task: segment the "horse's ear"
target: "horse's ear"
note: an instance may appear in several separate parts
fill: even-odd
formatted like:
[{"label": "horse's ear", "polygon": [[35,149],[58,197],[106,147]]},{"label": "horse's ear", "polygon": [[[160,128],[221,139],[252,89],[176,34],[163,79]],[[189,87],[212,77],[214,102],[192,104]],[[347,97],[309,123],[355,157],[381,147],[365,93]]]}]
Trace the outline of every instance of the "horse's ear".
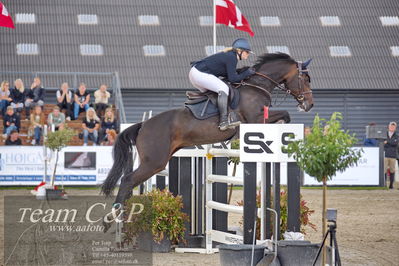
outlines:
[{"label": "horse's ear", "polygon": [[308,69],[307,68],[308,66],[312,60],[312,58],[309,59],[302,63],[302,70]]}]

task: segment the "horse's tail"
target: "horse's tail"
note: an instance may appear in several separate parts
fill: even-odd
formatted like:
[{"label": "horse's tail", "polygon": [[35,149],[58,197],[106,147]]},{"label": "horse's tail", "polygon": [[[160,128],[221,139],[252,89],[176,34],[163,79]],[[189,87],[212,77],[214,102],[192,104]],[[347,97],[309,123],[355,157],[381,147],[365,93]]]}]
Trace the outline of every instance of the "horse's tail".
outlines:
[{"label": "horse's tail", "polygon": [[106,179],[102,185],[101,191],[107,196],[109,196],[113,190],[121,176],[130,173],[133,169],[133,145],[135,145],[137,136],[142,125],[142,123],[138,123],[131,126],[118,135],[113,148],[113,157],[114,161],[113,165],[108,174]]}]

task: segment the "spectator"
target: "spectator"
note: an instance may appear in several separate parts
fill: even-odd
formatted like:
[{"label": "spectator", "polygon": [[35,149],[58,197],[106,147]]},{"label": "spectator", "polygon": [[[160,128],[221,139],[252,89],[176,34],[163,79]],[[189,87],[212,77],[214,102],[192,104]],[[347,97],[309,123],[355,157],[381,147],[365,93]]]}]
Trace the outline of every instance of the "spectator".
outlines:
[{"label": "spectator", "polygon": [[10,98],[12,99],[11,104],[11,105],[14,109],[14,111],[19,113],[21,112],[23,107],[24,107],[25,94],[25,90],[24,85],[21,79],[17,79],[14,83],[14,87],[10,92]]},{"label": "spectator", "polygon": [[34,109],[34,111],[30,116],[30,125],[29,132],[31,132],[30,134],[31,136],[33,131],[34,138],[32,141],[32,145],[40,145],[40,142],[42,134],[42,129],[44,128],[45,118],[44,114],[42,110],[42,106],[36,105]]},{"label": "spectator", "polygon": [[7,109],[6,114],[4,117],[3,123],[4,127],[4,132],[2,132],[8,136],[11,132],[11,131],[15,130],[19,132],[20,126],[20,118],[18,114],[14,112],[14,110],[12,106],[8,106]]},{"label": "spectator", "polygon": [[49,130],[53,132],[59,130],[63,130],[65,125],[65,116],[61,111],[60,113],[60,109],[58,106],[54,106],[52,113],[51,112],[48,116],[47,124],[48,123]]},{"label": "spectator", "polygon": [[5,142],[5,145],[22,145],[21,139],[19,138],[19,134],[17,130],[12,130],[9,135]]},{"label": "spectator", "polygon": [[30,112],[31,108],[37,105],[42,106],[44,105],[45,90],[44,89],[41,85],[41,81],[39,77],[35,77],[33,82],[30,88],[25,90],[25,106],[26,118],[30,117]]},{"label": "spectator", "polygon": [[96,145],[98,138],[98,130],[100,126],[100,120],[96,114],[94,108],[89,108],[86,113],[86,116],[83,120],[82,129],[83,127],[84,146],[87,146],[88,142],[88,138],[90,138],[93,142],[93,146],[97,146]]},{"label": "spectator", "polygon": [[0,111],[3,118],[6,112],[6,109],[12,100],[10,97],[9,83],[8,81],[4,81],[1,83],[0,94]]},{"label": "spectator", "polygon": [[88,91],[87,93],[86,86],[84,83],[81,83],[78,90],[76,92],[74,98],[74,119],[78,119],[79,113],[83,111],[87,111],[89,108],[90,95]]},{"label": "spectator", "polygon": [[107,86],[104,84],[102,84],[99,89],[95,91],[94,95],[95,99],[95,104],[94,106],[98,116],[101,117],[103,117],[105,108],[108,108],[108,101],[111,95],[110,94],[107,90]]},{"label": "spectator", "polygon": [[389,189],[393,189],[393,185],[395,178],[396,164],[396,160],[398,155],[397,152],[399,141],[399,137],[397,133],[396,134],[396,129],[397,125],[396,122],[390,122],[388,127],[387,138],[384,142],[384,148],[385,154],[384,163],[385,177],[387,178],[389,173],[390,181]]},{"label": "spectator", "polygon": [[110,129],[107,135],[107,141],[103,142],[103,145],[107,146],[111,146],[114,145],[116,138],[117,134],[115,130],[111,129],[111,131]]},{"label": "spectator", "polygon": [[73,94],[71,90],[69,90],[68,82],[67,84],[66,82],[62,84],[60,89],[58,90],[56,94],[58,104],[57,102],[57,104],[61,111],[63,110],[61,109],[66,109],[66,120],[70,121],[72,116],[72,112]]},{"label": "spectator", "polygon": [[101,123],[101,127],[99,131],[99,143],[103,142],[101,141],[106,141],[109,130],[115,130],[117,133],[117,124],[114,113],[112,109],[113,108],[107,108],[105,111],[104,118]]},{"label": "spectator", "polygon": [[[376,147],[378,146],[378,142],[377,139],[371,138],[365,138],[363,144],[364,146],[369,147]],[[369,123],[368,126],[371,127],[376,125],[376,123],[372,122],[373,123]]]}]

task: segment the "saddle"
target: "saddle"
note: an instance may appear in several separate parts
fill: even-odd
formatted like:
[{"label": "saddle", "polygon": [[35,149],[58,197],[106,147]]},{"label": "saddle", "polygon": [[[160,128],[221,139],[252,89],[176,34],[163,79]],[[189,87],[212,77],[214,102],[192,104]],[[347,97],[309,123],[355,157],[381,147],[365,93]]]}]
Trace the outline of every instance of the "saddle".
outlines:
[{"label": "saddle", "polygon": [[[218,94],[212,91],[201,92],[193,91],[186,91],[187,100],[185,103],[185,107],[191,111],[195,118],[202,120],[215,116],[219,115],[219,111],[217,105]],[[238,106],[240,98],[240,94],[238,89],[228,84],[229,90],[229,110],[235,110]]]},{"label": "saddle", "polygon": [[[196,104],[209,99],[213,104],[217,105],[217,102],[218,94],[212,91],[201,92],[199,91],[186,91],[187,101],[184,103],[187,105]],[[239,91],[229,83],[225,83],[228,85],[229,89],[229,94],[228,99],[230,103],[231,103],[236,96],[237,95],[239,95]]]}]

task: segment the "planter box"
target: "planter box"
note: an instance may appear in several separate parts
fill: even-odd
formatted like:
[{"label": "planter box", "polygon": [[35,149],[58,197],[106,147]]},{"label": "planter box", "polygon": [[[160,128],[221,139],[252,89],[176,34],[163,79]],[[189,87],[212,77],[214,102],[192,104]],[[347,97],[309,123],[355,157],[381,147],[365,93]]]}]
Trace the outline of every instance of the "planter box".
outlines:
[{"label": "planter box", "polygon": [[153,240],[153,237],[151,233],[147,232],[143,232],[138,235],[137,240],[138,248],[141,250],[149,252],[160,253],[167,253],[171,251],[171,241],[167,238],[165,238],[159,243]]},{"label": "planter box", "polygon": [[[222,266],[236,266],[251,265],[252,248],[252,244],[236,244],[230,245],[225,244],[219,245],[220,261]],[[254,250],[254,265],[255,265],[262,260],[264,256],[265,246],[255,245]]]},{"label": "planter box", "polygon": [[[297,241],[283,240],[278,242],[278,250],[277,254],[279,261],[282,266],[291,266],[312,265],[313,261],[317,254],[320,244],[312,243],[309,241]],[[331,248],[327,245],[327,256],[326,263],[331,265]],[[316,265],[321,265],[322,255],[321,253],[318,259]]]}]

